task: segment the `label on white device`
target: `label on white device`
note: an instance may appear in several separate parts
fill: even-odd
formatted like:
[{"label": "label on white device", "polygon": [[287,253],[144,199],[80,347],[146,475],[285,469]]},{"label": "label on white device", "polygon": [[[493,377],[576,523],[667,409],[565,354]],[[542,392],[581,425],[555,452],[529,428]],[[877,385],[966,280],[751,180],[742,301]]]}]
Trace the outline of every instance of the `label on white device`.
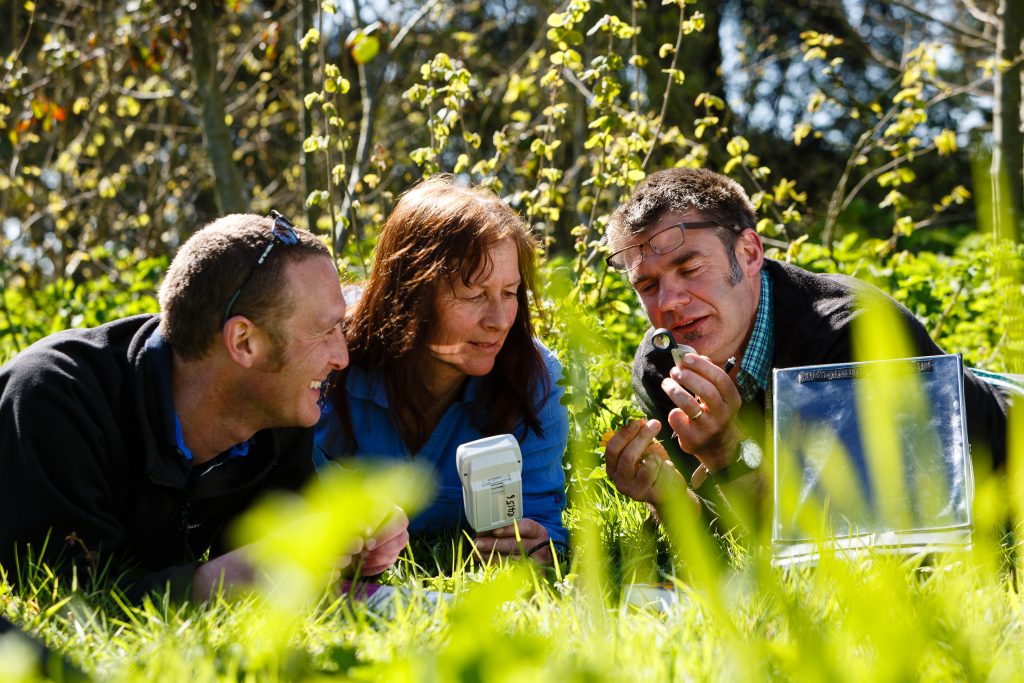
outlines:
[{"label": "label on white device", "polygon": [[464,510],[471,526],[479,532],[511,525],[514,520],[522,519],[522,459],[518,441],[511,435],[506,434],[486,438],[460,445],[455,456],[463,487]]}]

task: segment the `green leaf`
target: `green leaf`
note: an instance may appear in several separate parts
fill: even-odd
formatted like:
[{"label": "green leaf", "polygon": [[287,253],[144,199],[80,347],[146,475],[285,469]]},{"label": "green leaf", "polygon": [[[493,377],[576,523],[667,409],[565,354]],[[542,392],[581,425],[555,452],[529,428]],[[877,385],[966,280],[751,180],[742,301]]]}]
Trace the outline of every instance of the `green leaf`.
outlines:
[{"label": "green leaf", "polygon": [[958,148],[956,135],[952,130],[944,129],[940,134],[935,137],[935,146],[940,156],[946,156],[956,152]]},{"label": "green leaf", "polygon": [[373,60],[379,52],[380,46],[380,39],[375,35],[361,35],[350,45],[350,53],[354,61],[358,64],[366,64]]},{"label": "green leaf", "polygon": [[633,312],[631,308],[625,301],[618,299],[613,300],[608,303],[612,309],[624,315],[629,315]]}]

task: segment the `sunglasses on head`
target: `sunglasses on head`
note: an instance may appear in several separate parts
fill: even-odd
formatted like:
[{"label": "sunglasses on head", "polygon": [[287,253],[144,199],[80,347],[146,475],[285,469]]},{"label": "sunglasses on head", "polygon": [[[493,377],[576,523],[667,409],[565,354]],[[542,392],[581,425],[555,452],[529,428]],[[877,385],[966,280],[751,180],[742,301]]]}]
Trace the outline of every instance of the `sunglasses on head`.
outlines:
[{"label": "sunglasses on head", "polygon": [[264,263],[275,246],[279,243],[286,246],[296,245],[299,241],[299,237],[295,230],[295,226],[286,218],[275,210],[271,210],[270,214],[274,221],[271,227],[271,240],[241,284],[233,294],[228,303],[222,321],[222,326],[230,319],[232,309],[244,289],[260,265]]}]

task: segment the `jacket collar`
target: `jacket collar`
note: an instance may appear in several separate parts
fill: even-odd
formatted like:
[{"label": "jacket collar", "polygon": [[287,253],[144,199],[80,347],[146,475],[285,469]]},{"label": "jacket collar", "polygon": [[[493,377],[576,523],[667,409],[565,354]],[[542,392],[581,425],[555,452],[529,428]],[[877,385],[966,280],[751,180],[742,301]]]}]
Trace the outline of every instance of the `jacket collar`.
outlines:
[{"label": "jacket collar", "polygon": [[128,350],[129,362],[134,371],[132,377],[134,397],[139,411],[139,431],[143,444],[145,467],[149,479],[155,483],[181,489],[185,489],[190,469],[190,462],[177,452],[174,428],[173,402],[171,396],[171,376],[172,350],[159,331],[160,315],[155,315],[136,331]]}]

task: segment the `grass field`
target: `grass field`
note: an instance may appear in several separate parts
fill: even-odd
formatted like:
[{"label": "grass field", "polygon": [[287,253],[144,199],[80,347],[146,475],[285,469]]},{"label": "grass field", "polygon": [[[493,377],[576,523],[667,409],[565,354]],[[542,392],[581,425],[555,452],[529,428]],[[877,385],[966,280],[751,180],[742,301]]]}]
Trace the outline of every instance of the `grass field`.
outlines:
[{"label": "grass field", "polygon": [[[1021,603],[1017,592],[1016,571],[999,533],[1000,492],[994,482],[979,488],[979,509],[993,512],[979,519],[974,550],[955,555],[900,558],[879,556],[848,560],[825,556],[815,569],[787,573],[770,567],[764,546],[753,540],[749,550],[719,558],[693,539],[677,539],[678,554],[669,556],[664,538],[656,538],[642,508],[615,496],[600,475],[578,490],[568,517],[574,525],[574,549],[570,564],[537,571],[530,562],[485,567],[466,559],[455,545],[416,545],[383,580],[404,589],[402,595],[383,605],[347,600],[326,584],[323,558],[354,529],[365,501],[356,488],[400,487],[405,473],[390,473],[351,483],[328,482],[320,497],[274,501],[250,518],[251,532],[271,516],[287,513],[298,519],[272,540],[259,589],[250,594],[221,598],[200,607],[157,600],[130,607],[113,592],[70,585],[41,573],[31,581],[35,589],[16,594],[6,582],[0,588],[0,612],[23,626],[98,680],[263,681],[324,679],[437,681],[580,680],[1020,680],[1024,674]],[[622,582],[654,579],[659,571],[678,574],[677,601],[666,609],[625,605]],[[0,681],[31,680],[29,652],[11,637],[0,641]],[[320,504],[339,496],[349,500],[326,514]],[[434,590],[455,596],[437,601]]]},{"label": "grass field", "polygon": [[[407,470],[330,479],[308,497],[272,500],[248,516],[239,533],[240,542],[270,534],[259,559],[262,580],[251,594],[224,596],[204,606],[174,604],[160,596],[142,605],[129,605],[103,582],[61,580],[36,567],[21,588],[0,580],[0,612],[94,679],[108,681],[281,681],[304,680],[514,681],[789,680],[871,681],[1024,680],[1024,638],[1015,534],[1006,534],[1007,518],[1021,519],[1024,481],[1017,456],[1023,449],[1012,431],[1008,475],[998,478],[976,473],[974,549],[957,554],[908,557],[868,556],[851,559],[824,556],[816,568],[786,572],[771,567],[767,524],[743,538],[712,541],[686,509],[662,529],[649,522],[647,509],[616,494],[603,472],[600,442],[602,432],[631,413],[628,361],[643,329],[638,310],[601,304],[627,296],[611,280],[591,309],[550,309],[545,339],[565,363],[571,426],[567,473],[571,501],[566,516],[573,552],[555,567],[539,569],[530,562],[485,566],[473,561],[465,543],[415,544],[381,581],[402,590],[399,598],[384,604],[340,597],[330,569],[333,557],[377,514],[380,490],[411,506],[424,493]],[[32,651],[14,637],[0,638],[0,682],[35,679]],[[676,599],[666,608],[632,606],[624,600],[626,583],[674,582]]]}]

